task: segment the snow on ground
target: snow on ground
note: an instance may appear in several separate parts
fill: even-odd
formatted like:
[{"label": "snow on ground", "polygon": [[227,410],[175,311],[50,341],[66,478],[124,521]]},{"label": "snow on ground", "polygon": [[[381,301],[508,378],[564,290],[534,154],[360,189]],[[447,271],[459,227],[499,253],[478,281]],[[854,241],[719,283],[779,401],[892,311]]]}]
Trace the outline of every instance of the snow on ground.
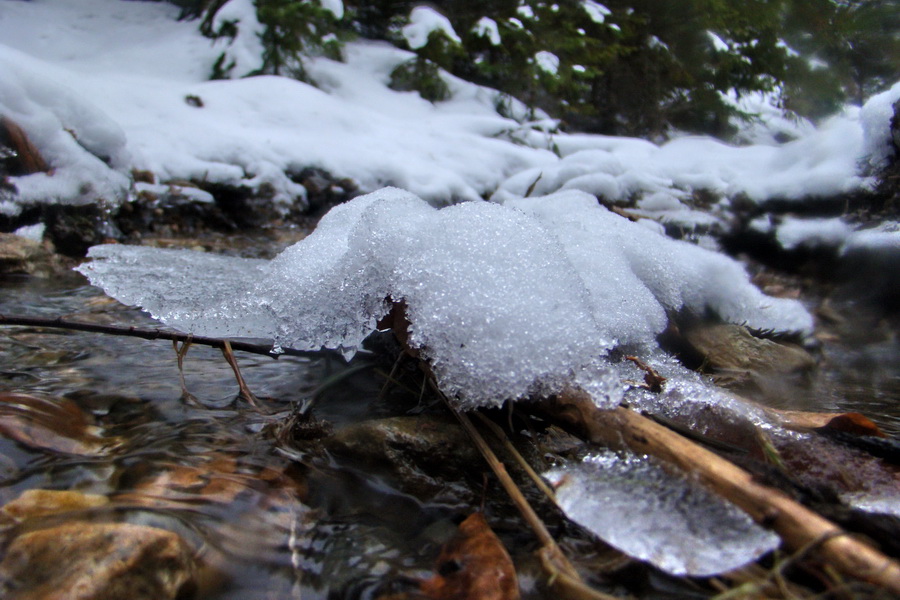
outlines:
[{"label": "snow on ground", "polygon": [[[23,127],[49,159],[54,173],[12,178],[21,194],[0,202],[2,212],[14,215],[25,202],[86,202],[100,198],[113,205],[128,197],[131,169],[151,170],[161,184],[171,180],[206,181],[266,190],[280,207],[303,201],[306,191],[290,177],[309,166],[355,180],[363,192],[389,185],[405,188],[437,205],[495,195],[497,201],[523,195],[540,175],[535,194],[571,189],[585,190],[612,202],[654,196],[642,210],[658,219],[696,220],[681,204],[694,190],[705,189],[720,197],[726,210],[728,199],[740,194],[755,200],[825,196],[855,190],[870,183],[856,171],[866,152],[881,161],[886,124],[881,98],[875,110],[848,111],[816,127],[802,125],[790,130],[798,138],[782,145],[754,134],[762,143],[737,148],[708,137],[683,137],[661,145],[629,138],[588,135],[547,134],[548,119],[533,125],[497,115],[498,93],[446,76],[453,97],[433,105],[412,92],[394,92],[386,87],[391,70],[412,55],[384,44],[361,41],[346,47],[346,63],[311,58],[306,67],[317,87],[284,77],[259,77],[222,81],[206,81],[223,46],[198,34],[196,22],[176,22],[178,9],[170,4],[113,0],[0,0],[0,111]],[[252,35],[228,52],[241,54],[242,65],[252,65]],[[414,26],[431,32],[437,23],[432,17]],[[236,12],[250,3],[232,0]],[[777,118],[767,109],[763,122]],[[781,121],[768,130],[790,127]],[[557,147],[561,158],[546,150]]]},{"label": "snow on ground", "polygon": [[[28,3],[0,0],[0,70],[4,84],[0,111],[18,117],[29,136],[41,133],[28,117],[54,120],[59,139],[92,125],[94,121],[76,121],[64,109],[71,104],[90,108],[96,121],[119,128],[128,160],[85,172],[86,181],[119,180],[133,168],[154,172],[159,180],[195,180],[273,189],[276,203],[289,204],[304,197],[304,190],[289,175],[310,166],[355,179],[364,191],[390,184],[404,187],[436,203],[477,199],[493,190],[506,177],[524,168],[550,163],[556,159],[549,151],[517,145],[503,140],[522,126],[496,113],[497,93],[450,79],[455,99],[435,106],[413,93],[396,93],[385,87],[392,69],[413,55],[383,44],[361,42],[348,47],[346,64],[318,58],[308,68],[322,89],[292,79],[266,76],[224,81],[206,81],[221,48],[196,32],[197,22],[175,22],[178,9],[167,4],[102,0],[37,0]],[[23,202],[44,192],[48,198],[72,203],[84,199],[77,181],[69,180],[50,186],[45,175],[14,178],[13,183],[30,191]],[[61,102],[46,104],[31,88],[55,86]],[[121,188],[102,195],[110,202],[123,199]],[[63,164],[55,154],[50,156],[53,167]],[[8,202],[3,212],[12,213],[17,208]],[[91,152],[73,147],[72,156]]]}]

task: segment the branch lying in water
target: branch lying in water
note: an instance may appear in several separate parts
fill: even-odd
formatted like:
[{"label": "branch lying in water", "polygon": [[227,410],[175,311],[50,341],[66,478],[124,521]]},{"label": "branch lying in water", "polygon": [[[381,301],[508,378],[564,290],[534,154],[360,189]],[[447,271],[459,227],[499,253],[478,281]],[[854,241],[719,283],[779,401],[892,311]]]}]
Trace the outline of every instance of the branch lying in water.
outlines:
[{"label": "branch lying in water", "polygon": [[789,548],[796,551],[816,549],[825,562],[844,574],[876,584],[900,596],[900,564],[866,543],[851,536],[837,526],[781,492],[760,483],[749,473],[723,458],[638,413],[624,407],[600,411],[586,393],[573,389],[565,392],[544,406],[555,421],[573,430],[584,439],[613,448],[625,446],[635,453],[652,455],[695,476],[715,492],[738,506],[757,522],[774,530]]},{"label": "branch lying in water", "polygon": [[229,342],[232,350],[268,356],[276,359],[282,355],[308,357],[322,356],[322,351],[303,351],[284,347],[281,352],[273,351],[272,343],[258,343],[231,341],[223,338],[207,337],[157,329],[147,329],[130,326],[102,325],[68,320],[61,317],[52,318],[13,316],[0,314],[0,326],[22,326],[60,329],[138,338],[149,340],[165,340],[202,345],[224,349]]}]

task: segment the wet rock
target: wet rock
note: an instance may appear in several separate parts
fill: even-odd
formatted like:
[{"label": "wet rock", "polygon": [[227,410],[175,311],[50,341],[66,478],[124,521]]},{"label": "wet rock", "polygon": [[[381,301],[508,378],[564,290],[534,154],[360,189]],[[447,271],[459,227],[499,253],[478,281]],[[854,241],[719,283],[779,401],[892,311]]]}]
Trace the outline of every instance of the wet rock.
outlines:
[{"label": "wet rock", "polygon": [[[187,236],[198,235],[208,231],[235,232],[239,227],[222,209],[214,200],[214,192],[204,189],[191,182],[169,182],[159,185],[136,180],[135,189],[137,193],[133,201],[121,205],[112,217],[116,225],[129,242],[135,242],[148,235],[165,236]],[[153,176],[149,174],[138,174],[145,179]]]},{"label": "wet rock", "polygon": [[448,416],[419,415],[387,418],[350,425],[340,429],[325,442],[326,449],[338,456],[351,457],[397,480],[402,490],[423,498],[431,496],[444,490],[448,481],[458,480],[475,469],[480,469],[481,458],[457,423]]},{"label": "wet rock", "polygon": [[0,566],[0,595],[9,600],[154,600],[193,598],[196,588],[196,567],[191,550],[178,535],[161,529],[123,523],[75,523],[24,533],[12,541]]},{"label": "wet rock", "polygon": [[3,519],[13,522],[21,522],[28,519],[100,507],[106,505],[110,502],[106,496],[91,494],[85,494],[77,491],[32,489],[25,491],[17,498],[4,505],[0,510]]},{"label": "wet rock", "polygon": [[52,246],[18,235],[5,233],[0,233],[0,274],[25,274],[48,277],[60,268],[60,263],[52,250]]},{"label": "wet rock", "polygon": [[705,368],[714,373],[728,375],[734,382],[743,383],[756,377],[775,374],[785,375],[809,372],[816,367],[816,362],[812,355],[798,345],[760,338],[752,335],[746,327],[733,324],[717,324],[703,323],[690,326],[682,330],[683,338],[699,356]]},{"label": "wet rock", "polygon": [[109,221],[108,216],[103,209],[95,204],[77,205],[52,204],[42,208],[42,219],[46,226],[46,235],[53,243],[58,252],[67,256],[76,257],[83,257],[91,246],[102,243],[111,239],[118,239],[122,233]]},{"label": "wet rock", "polygon": [[299,174],[292,177],[307,189],[307,198],[308,212],[319,217],[331,208],[352,198],[360,193],[357,185],[353,180],[346,178],[337,178],[321,169],[311,167],[302,170]]}]

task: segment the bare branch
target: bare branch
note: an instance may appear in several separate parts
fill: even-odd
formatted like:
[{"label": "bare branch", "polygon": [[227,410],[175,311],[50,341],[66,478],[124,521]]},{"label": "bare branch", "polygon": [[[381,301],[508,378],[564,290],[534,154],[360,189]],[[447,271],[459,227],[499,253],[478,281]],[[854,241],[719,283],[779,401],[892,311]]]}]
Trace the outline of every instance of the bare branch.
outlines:
[{"label": "bare branch", "polygon": [[227,342],[233,350],[267,356],[277,359],[282,355],[306,357],[317,357],[333,352],[328,350],[316,351],[305,351],[288,348],[283,348],[281,353],[273,351],[273,344],[233,341],[220,338],[200,336],[158,329],[148,329],[129,326],[104,325],[73,321],[60,317],[53,318],[33,317],[0,314],[0,326],[20,326],[44,328],[52,328],[138,338],[149,340],[163,340],[209,346],[225,350]]}]

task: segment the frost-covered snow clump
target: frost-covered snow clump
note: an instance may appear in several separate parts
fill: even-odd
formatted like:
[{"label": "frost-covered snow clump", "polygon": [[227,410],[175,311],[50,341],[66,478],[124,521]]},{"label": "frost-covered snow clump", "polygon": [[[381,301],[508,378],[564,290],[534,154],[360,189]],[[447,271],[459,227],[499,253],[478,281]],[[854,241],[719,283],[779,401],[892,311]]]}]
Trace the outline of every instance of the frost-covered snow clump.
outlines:
[{"label": "frost-covered snow clump", "polygon": [[432,8],[425,6],[417,6],[412,9],[409,18],[410,23],[403,27],[402,33],[410,48],[419,49],[426,45],[431,32],[440,32],[448,39],[458,44],[462,43],[461,39],[455,31],[449,19]]},{"label": "frost-covered snow clump", "polygon": [[0,202],[0,214],[14,215],[20,212],[22,203],[62,203],[81,204],[100,201],[114,206],[126,197],[130,182],[126,166],[130,158],[125,148],[125,136],[120,127],[89,101],[81,97],[66,86],[54,82],[48,66],[20,52],[0,45],[0,112],[8,128],[10,122],[22,129],[37,148],[51,171],[11,177],[9,181],[17,190],[16,202]]},{"label": "frost-covered snow clump", "polygon": [[894,104],[900,101],[900,82],[897,82],[888,90],[872,97],[864,105],[861,111],[861,120],[864,136],[864,143],[863,154],[867,159],[869,166],[874,169],[883,168],[894,153],[891,137],[891,121],[894,115]]},{"label": "frost-covered snow clump", "polygon": [[724,256],[668,238],[609,212],[586,193],[572,192],[511,202],[508,206],[474,201],[438,210],[410,193],[389,187],[332,209],[312,234],[271,261],[247,260],[190,252],[112,245],[91,248],[92,261],[78,269],[120,301],[141,306],[168,325],[199,334],[235,337],[264,337],[297,349],[339,348],[351,355],[391,307],[391,301],[405,302],[411,345],[430,361],[442,389],[468,406],[494,404],[512,398],[556,391],[599,357],[617,345],[650,345],[667,324],[667,312],[682,310],[716,314],[726,321],[745,322],[755,328],[809,332],[812,317],[797,302],[767,297],[751,284],[739,264]]}]

